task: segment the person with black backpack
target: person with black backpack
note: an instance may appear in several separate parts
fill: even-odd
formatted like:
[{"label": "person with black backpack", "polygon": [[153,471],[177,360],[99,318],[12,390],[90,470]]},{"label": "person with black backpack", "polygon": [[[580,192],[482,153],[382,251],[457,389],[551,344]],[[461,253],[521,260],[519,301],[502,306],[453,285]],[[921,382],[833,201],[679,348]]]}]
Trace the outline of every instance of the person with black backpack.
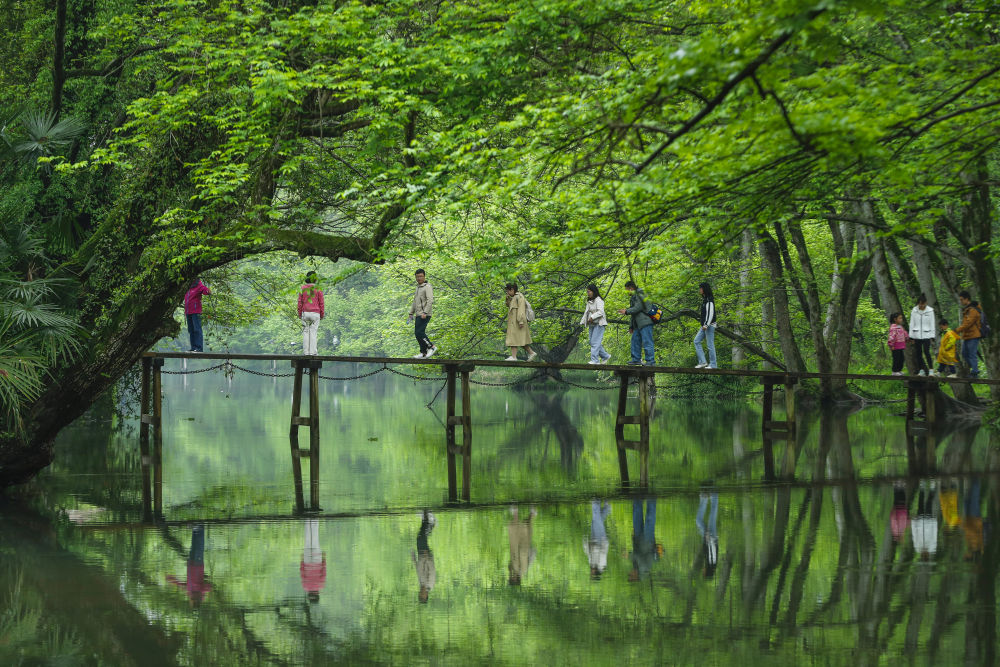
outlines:
[{"label": "person with black backpack", "polygon": [[961,324],[954,330],[962,338],[961,356],[963,361],[969,369],[969,376],[975,378],[979,374],[977,353],[982,333],[983,315],[978,302],[972,301],[969,291],[961,291],[959,295],[959,300],[963,308]]},{"label": "person with black backpack", "polygon": [[653,339],[653,320],[648,313],[649,308],[646,304],[646,298],[644,292],[638,288],[634,281],[630,280],[625,283],[625,288],[630,294],[630,304],[628,308],[618,310],[619,314],[627,314],[631,316],[630,324],[631,344],[631,359],[628,365],[641,365],[641,355],[645,353],[645,365],[650,366],[655,365],[655,353]]},{"label": "person with black backpack", "polygon": [[[700,309],[700,328],[694,339],[694,344],[698,362],[695,368],[717,368],[717,358],[714,340],[716,325],[716,312],[713,291],[707,281],[699,284],[699,292],[703,299]],[[709,355],[707,364],[702,345],[703,339],[707,346]]]}]

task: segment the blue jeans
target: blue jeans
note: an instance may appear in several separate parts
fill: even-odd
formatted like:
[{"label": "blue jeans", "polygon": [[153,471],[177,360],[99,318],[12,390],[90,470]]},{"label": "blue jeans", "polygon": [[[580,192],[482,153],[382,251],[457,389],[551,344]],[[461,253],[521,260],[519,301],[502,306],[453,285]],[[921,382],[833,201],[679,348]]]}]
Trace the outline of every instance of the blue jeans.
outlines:
[{"label": "blue jeans", "polygon": [[604,349],[602,343],[606,325],[595,325],[591,324],[589,328],[590,359],[591,363],[598,363],[603,359],[609,359],[611,355]]},{"label": "blue jeans", "polygon": [[963,360],[970,370],[970,377],[977,377],[979,373],[977,353],[980,340],[979,338],[973,338],[971,339],[963,340],[961,352]]},{"label": "blue jeans", "polygon": [[639,329],[633,330],[631,340],[631,363],[638,364],[641,362],[641,351],[645,352],[645,364],[650,366],[655,365],[655,358],[653,340],[653,325],[647,325]]},{"label": "blue jeans", "polygon": [[656,502],[656,498],[647,498],[646,505],[645,518],[643,515],[643,505],[641,499],[633,499],[633,538],[641,538],[651,543],[655,543],[655,524]]},{"label": "blue jeans", "polygon": [[186,316],[190,339],[191,347],[191,351],[203,351],[203,335],[201,323],[201,315],[197,313],[195,314],[190,314]]},{"label": "blue jeans", "polygon": [[697,357],[699,364],[705,364],[706,360],[702,345],[702,340],[706,341],[709,353],[709,359],[708,363],[710,368],[717,368],[717,361],[716,352],[714,344],[715,325],[713,324],[704,329],[700,328],[694,339],[694,344]]}]

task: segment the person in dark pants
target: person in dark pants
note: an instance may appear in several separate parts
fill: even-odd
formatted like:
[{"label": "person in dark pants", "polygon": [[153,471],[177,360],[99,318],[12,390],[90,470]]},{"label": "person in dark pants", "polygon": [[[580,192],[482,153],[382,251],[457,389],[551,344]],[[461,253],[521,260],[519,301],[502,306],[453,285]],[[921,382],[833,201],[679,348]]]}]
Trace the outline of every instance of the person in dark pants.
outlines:
[{"label": "person in dark pants", "polygon": [[430,320],[433,303],[433,290],[430,283],[426,281],[426,275],[423,269],[419,269],[414,273],[417,285],[409,313],[408,321],[415,321],[415,336],[419,345],[420,351],[414,358],[428,358],[437,352],[437,348],[429,339],[426,334],[426,327]]},{"label": "person in dark pants", "polygon": [[189,288],[184,297],[184,305],[192,352],[203,352],[203,334],[201,321],[202,307],[201,299],[203,295],[211,295],[210,291],[198,277],[190,282]]},{"label": "person in dark pants", "polygon": [[977,301],[972,301],[969,291],[962,291],[959,295],[959,300],[962,306],[962,321],[955,331],[962,338],[961,356],[969,371],[969,376],[973,378],[978,377],[979,371],[977,354],[981,336],[981,315]]},{"label": "person in dark pants", "polygon": [[626,309],[619,309],[619,314],[627,314],[631,316],[630,326],[631,342],[631,356],[630,365],[638,365],[642,363],[641,356],[644,352],[646,366],[655,366],[655,354],[653,336],[653,322],[647,313],[647,309],[644,292],[638,287],[634,281],[630,280],[625,283],[625,288],[630,294],[630,306]]},{"label": "person in dark pants", "polygon": [[192,530],[191,547],[187,563],[187,578],[185,582],[172,575],[167,575],[166,580],[170,583],[185,589],[191,605],[195,607],[199,606],[208,592],[212,590],[211,584],[205,581],[204,553],[205,543],[205,529],[204,525],[199,524],[194,526]]},{"label": "person in dark pants", "polygon": [[656,498],[647,498],[645,516],[643,516],[643,506],[642,499],[633,499],[633,550],[631,554],[632,568],[628,575],[628,580],[633,582],[647,578],[650,574],[654,562],[659,556],[655,538],[655,524]]},{"label": "person in dark pants", "polygon": [[436,519],[430,511],[425,510],[422,514],[422,519],[416,542],[417,548],[415,552],[411,552],[411,557],[416,569],[419,587],[418,598],[419,602],[426,604],[429,598],[429,594],[436,582],[436,569],[433,554],[429,546],[428,538],[436,523]]},{"label": "person in dark pants", "polygon": [[889,316],[890,326],[887,339],[887,343],[892,353],[892,375],[901,375],[905,360],[905,349],[909,336],[907,330],[902,326],[903,322],[903,317],[901,313],[894,312]]}]

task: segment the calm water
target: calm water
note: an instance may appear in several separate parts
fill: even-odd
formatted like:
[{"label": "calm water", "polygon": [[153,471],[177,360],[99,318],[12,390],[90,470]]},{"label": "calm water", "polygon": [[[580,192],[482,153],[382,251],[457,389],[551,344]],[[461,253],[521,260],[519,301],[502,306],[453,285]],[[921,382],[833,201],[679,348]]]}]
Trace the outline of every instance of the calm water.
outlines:
[{"label": "calm water", "polygon": [[[875,664],[990,664],[996,661],[1000,491],[1000,438],[972,427],[939,435],[931,474],[911,475],[899,406],[839,414],[804,413],[795,451],[775,444],[776,466],[791,473],[791,481],[764,483],[758,408],[753,402],[659,400],[653,417],[649,491],[630,493],[621,489],[613,432],[615,391],[473,389],[473,502],[448,504],[440,382],[418,382],[384,373],[355,382],[322,382],[321,511],[296,516],[288,441],[291,379],[215,373],[164,377],[163,517],[145,522],[136,420],[117,421],[107,401],[60,436],[57,462],[19,500],[0,503],[0,664],[199,665],[376,663],[381,664]],[[365,368],[328,367],[324,375],[349,375]]]}]

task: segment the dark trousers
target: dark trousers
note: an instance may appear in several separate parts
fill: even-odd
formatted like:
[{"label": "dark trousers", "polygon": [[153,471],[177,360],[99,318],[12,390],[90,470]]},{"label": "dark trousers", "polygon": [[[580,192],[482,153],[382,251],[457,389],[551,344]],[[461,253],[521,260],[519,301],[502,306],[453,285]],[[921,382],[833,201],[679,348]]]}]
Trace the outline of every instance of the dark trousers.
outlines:
[{"label": "dark trousers", "polygon": [[203,351],[203,334],[201,322],[201,314],[190,314],[186,316],[190,339],[191,347],[191,351]]},{"label": "dark trousers", "polygon": [[904,353],[904,349],[892,349],[892,372],[899,372],[903,370],[905,360]]},{"label": "dark trousers", "polygon": [[416,316],[414,330],[416,338],[420,347],[420,353],[425,355],[426,351],[434,346],[426,335],[426,328],[431,318],[430,316],[423,318]]},{"label": "dark trousers", "polygon": [[953,374],[957,371],[955,365],[942,364],[938,364],[938,373],[944,375]]},{"label": "dark trousers", "polygon": [[933,368],[933,360],[931,354],[931,343],[933,339],[913,339],[916,344],[917,357],[920,370],[928,371]]}]

